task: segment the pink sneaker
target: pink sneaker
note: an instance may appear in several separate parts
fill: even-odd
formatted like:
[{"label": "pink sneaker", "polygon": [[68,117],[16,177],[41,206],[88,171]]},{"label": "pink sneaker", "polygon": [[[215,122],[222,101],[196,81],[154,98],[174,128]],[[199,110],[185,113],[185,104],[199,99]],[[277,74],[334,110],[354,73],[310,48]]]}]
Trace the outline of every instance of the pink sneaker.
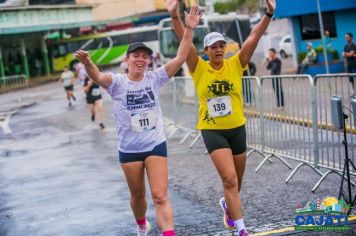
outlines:
[{"label": "pink sneaker", "polygon": [[227,207],[225,200],[225,199],[226,198],[222,197],[219,202],[219,204],[222,209],[224,213],[224,217],[223,220],[224,224],[227,229],[234,229],[235,227],[234,221],[233,221],[229,215]]},{"label": "pink sneaker", "polygon": [[248,232],[244,229],[243,229],[239,232],[239,236],[248,236]]}]

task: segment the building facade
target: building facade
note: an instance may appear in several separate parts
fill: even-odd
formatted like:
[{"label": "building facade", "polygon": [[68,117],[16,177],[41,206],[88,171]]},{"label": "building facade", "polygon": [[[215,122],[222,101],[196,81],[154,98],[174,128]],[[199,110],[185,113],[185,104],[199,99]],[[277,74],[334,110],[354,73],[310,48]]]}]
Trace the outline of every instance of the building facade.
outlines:
[{"label": "building facade", "polygon": [[39,5],[17,6],[6,6],[1,8],[0,19],[0,77],[11,75],[25,74],[28,78],[51,73],[51,65],[49,59],[46,41],[46,36],[49,32],[59,30],[77,28],[93,24],[92,10],[91,6],[78,6],[73,4],[71,5]]},{"label": "building facade", "polygon": [[307,43],[312,43],[314,48],[322,47],[323,43],[321,37],[322,34],[318,14],[317,1],[319,1],[324,30],[330,31],[330,43],[340,58],[342,58],[342,54],[345,43],[345,39],[344,37],[347,32],[350,32],[356,35],[356,0],[337,0],[339,1],[329,0],[276,0],[277,7],[275,14],[276,18],[288,18],[292,40],[294,44],[294,56],[295,64],[297,64],[298,56],[306,51]]}]

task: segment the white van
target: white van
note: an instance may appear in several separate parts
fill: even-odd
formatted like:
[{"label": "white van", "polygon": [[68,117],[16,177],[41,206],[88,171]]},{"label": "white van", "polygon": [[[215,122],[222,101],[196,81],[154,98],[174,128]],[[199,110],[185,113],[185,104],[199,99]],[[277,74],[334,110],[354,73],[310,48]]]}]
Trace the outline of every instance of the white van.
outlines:
[{"label": "white van", "polygon": [[279,42],[279,46],[278,51],[282,59],[283,58],[287,58],[288,56],[292,56],[292,47],[291,36],[289,35],[285,35]]}]

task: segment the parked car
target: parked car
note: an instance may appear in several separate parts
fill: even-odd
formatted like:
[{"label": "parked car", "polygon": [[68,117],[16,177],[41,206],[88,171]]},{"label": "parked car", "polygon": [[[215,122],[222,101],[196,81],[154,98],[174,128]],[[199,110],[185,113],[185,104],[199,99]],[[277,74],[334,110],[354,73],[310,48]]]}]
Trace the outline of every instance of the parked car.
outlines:
[{"label": "parked car", "polygon": [[251,15],[249,21],[250,19],[250,24],[254,26],[255,25],[261,20],[261,13],[257,12],[258,13],[255,13]]},{"label": "parked car", "polygon": [[292,56],[292,47],[291,36],[289,35],[285,35],[279,42],[279,46],[278,51],[281,57],[283,58],[287,58],[288,56]]}]

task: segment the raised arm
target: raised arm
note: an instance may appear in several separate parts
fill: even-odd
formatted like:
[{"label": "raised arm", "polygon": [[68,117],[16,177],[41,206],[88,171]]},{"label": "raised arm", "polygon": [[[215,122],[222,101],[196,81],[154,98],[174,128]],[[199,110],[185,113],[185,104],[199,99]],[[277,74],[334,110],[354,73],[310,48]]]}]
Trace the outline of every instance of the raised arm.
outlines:
[{"label": "raised arm", "polygon": [[[254,27],[249,36],[243,44],[241,49],[239,52],[239,56],[240,62],[242,67],[245,67],[249,62],[256,48],[259,41],[263,34],[266,30],[272,18],[272,17],[265,15],[264,15],[260,22]],[[266,0],[267,6],[267,14],[268,14],[272,16],[274,12],[275,8],[275,0]]]},{"label": "raised arm", "polygon": [[193,36],[194,32],[194,30],[198,24],[200,19],[202,15],[203,14],[198,11],[198,6],[194,5],[191,9],[189,14],[185,13],[185,18],[186,28],[179,46],[176,57],[170,60],[165,66],[166,71],[169,77],[174,76],[179,69],[187,59],[192,43]]},{"label": "raised arm", "polygon": [[[172,21],[173,29],[177,37],[180,42],[182,41],[185,29],[182,22],[181,21],[179,16],[179,12],[178,8],[179,8],[178,0],[167,0],[166,3],[167,9],[169,12],[171,16]],[[193,43],[191,43],[188,56],[186,61],[188,66],[189,71],[193,72],[195,69],[198,62],[198,54],[195,47]]]},{"label": "raised arm", "polygon": [[106,89],[107,88],[111,85],[112,81],[112,79],[110,75],[105,73],[100,72],[98,68],[93,62],[90,58],[89,53],[85,51],[81,50],[78,50],[75,54],[75,55],[84,66],[89,77],[94,80],[97,84]]}]

